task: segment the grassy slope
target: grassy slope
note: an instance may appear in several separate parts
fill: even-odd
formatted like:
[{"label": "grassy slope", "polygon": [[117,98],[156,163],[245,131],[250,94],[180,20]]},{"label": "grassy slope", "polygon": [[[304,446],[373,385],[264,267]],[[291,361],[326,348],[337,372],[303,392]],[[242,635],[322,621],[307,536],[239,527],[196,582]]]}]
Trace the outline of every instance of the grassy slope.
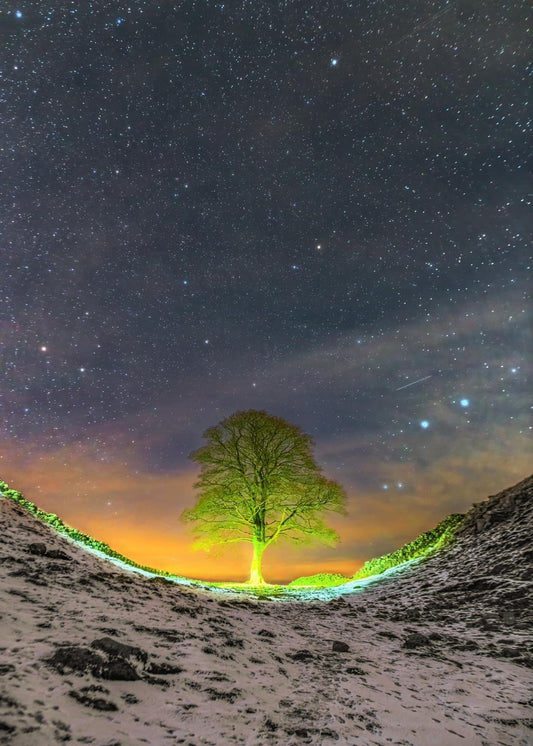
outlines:
[{"label": "grassy slope", "polygon": [[55,514],[42,511],[33,503],[25,499],[21,493],[15,490],[10,489],[6,483],[0,480],[0,495],[12,500],[40,520],[54,528],[58,532],[67,536],[74,540],[94,549],[98,550],[110,557],[121,561],[135,568],[163,576],[177,577],[171,573],[144,566],[137,563],[125,557],[111,548],[106,544],[67,525]]},{"label": "grassy slope", "polygon": [[[333,587],[342,585],[348,582],[376,575],[405,562],[425,556],[451,543],[457,530],[465,518],[464,514],[452,514],[439,523],[434,529],[424,533],[394,552],[378,558],[369,559],[352,578],[338,574],[320,573],[312,576],[300,577],[290,583],[288,587]],[[10,489],[6,483],[0,480],[0,495],[12,500],[37,518],[68,537],[89,547],[100,551],[109,557],[117,559],[132,567],[163,576],[177,578],[175,574],[141,565],[121,555],[106,544],[67,525],[55,514],[42,511],[33,503],[25,499],[20,492]],[[224,587],[232,584],[218,583],[217,586]]]},{"label": "grassy slope", "polygon": [[464,514],[452,514],[439,523],[435,528],[422,534],[412,541],[404,545],[394,552],[380,557],[368,560],[358,572],[351,578],[336,574],[320,574],[296,579],[290,583],[290,587],[301,586],[330,587],[338,586],[351,581],[365,578],[376,575],[405,562],[425,556],[451,543],[457,530],[465,518]]}]

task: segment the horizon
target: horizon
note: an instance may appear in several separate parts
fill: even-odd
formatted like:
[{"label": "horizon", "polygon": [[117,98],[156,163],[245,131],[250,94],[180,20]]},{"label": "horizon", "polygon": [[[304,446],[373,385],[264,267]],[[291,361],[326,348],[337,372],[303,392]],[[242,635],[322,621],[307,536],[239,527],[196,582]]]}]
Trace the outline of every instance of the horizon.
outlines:
[{"label": "horizon", "polygon": [[[206,572],[206,576],[201,576],[188,574],[178,567],[159,567],[143,560],[141,555],[130,556],[121,551],[109,541],[105,541],[101,536],[94,536],[87,534],[91,538],[97,541],[107,544],[110,549],[122,555],[125,560],[134,562],[142,566],[147,571],[156,573],[161,572],[170,572],[184,579],[209,583],[224,583],[241,585],[246,585],[246,580],[241,577],[226,578],[226,576],[214,577],[211,570]],[[293,580],[315,574],[338,574],[345,575],[348,580],[359,571],[366,561],[383,557],[381,553],[364,558],[355,569],[351,569],[343,572],[339,570],[333,570],[323,567],[319,569],[313,565],[312,571],[308,572],[303,572],[297,575],[292,574],[283,576],[283,578],[268,578],[267,585],[287,585]],[[42,510],[42,506],[36,504],[25,495],[4,480],[0,480],[3,481],[7,488],[16,492],[23,498],[34,505],[37,509]],[[420,534],[409,538],[400,545],[394,547],[383,554],[388,554],[395,551],[416,538],[420,538]],[[67,521],[65,521],[63,516],[59,514],[58,518],[68,527],[80,531],[80,527],[76,525],[72,525]],[[224,544],[214,550],[213,555],[224,554]],[[434,528],[452,514],[441,518],[438,523],[423,531],[421,533]],[[282,543],[280,550],[286,554],[288,545]],[[7,499],[12,499],[4,494],[0,490],[0,498]],[[251,547],[249,542],[247,542],[248,553],[251,554]],[[293,547],[295,556],[298,556],[299,552],[297,548]],[[483,502],[494,495],[486,495],[482,502]],[[243,563],[249,562],[249,558],[243,557]],[[291,569],[299,565],[296,563],[291,565]],[[58,534],[62,536],[65,534],[58,530]],[[470,508],[479,503],[479,501],[468,507]],[[518,484],[528,478],[527,475],[524,479],[517,483]],[[466,515],[468,511],[466,509],[462,515]],[[516,485],[507,485],[508,488]],[[267,562],[267,574],[268,572],[268,560]],[[149,552],[148,557],[152,556]],[[56,530],[52,526],[52,530]]]}]

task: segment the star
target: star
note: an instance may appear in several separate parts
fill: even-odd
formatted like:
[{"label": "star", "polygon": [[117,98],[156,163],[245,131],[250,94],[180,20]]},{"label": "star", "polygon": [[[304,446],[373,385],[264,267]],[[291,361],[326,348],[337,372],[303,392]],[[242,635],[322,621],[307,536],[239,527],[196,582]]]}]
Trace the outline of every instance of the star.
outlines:
[{"label": "star", "polygon": [[[49,439],[61,439],[75,471],[78,451],[85,470],[76,486],[88,515],[102,476],[92,467],[94,438],[112,438],[118,464],[130,460],[129,437],[151,456],[140,460],[138,483],[152,484],[141,475],[188,473],[187,451],[200,445],[203,430],[234,411],[257,407],[285,418],[315,436],[319,460],[354,497],[370,485],[405,502],[428,488],[435,524],[448,508],[435,486],[450,462],[457,466],[458,491],[466,497],[486,491],[485,463],[494,464],[494,478],[502,487],[525,474],[529,415],[524,372],[531,339],[526,320],[527,277],[531,270],[525,230],[531,198],[516,167],[526,160],[527,78],[508,48],[525,49],[525,26],[499,3],[487,3],[486,13],[462,20],[444,3],[445,16],[423,16],[413,4],[375,3],[353,16],[353,3],[306,3],[305,19],[295,3],[285,3],[283,25],[252,1],[233,11],[229,2],[131,3],[69,3],[65,16],[54,4],[12,1],[0,16],[8,70],[2,80],[8,102],[0,198],[3,232],[0,402],[3,406],[0,451],[35,453],[27,474],[44,474],[53,510],[59,487],[46,475]],[[131,514],[144,502],[166,511],[165,497],[135,486]],[[39,153],[28,168],[19,167],[26,154]],[[471,83],[490,80],[481,97]],[[127,51],[135,50],[135,75]]]}]

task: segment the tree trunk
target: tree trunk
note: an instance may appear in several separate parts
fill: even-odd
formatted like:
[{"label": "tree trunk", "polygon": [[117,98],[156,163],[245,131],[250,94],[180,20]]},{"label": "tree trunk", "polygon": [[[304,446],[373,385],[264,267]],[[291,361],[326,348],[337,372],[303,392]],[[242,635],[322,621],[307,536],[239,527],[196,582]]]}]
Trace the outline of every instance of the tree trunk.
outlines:
[{"label": "tree trunk", "polygon": [[261,585],[265,584],[262,574],[262,555],[266,548],[266,543],[253,539],[253,554],[251,566],[250,577],[248,583],[251,585]]}]

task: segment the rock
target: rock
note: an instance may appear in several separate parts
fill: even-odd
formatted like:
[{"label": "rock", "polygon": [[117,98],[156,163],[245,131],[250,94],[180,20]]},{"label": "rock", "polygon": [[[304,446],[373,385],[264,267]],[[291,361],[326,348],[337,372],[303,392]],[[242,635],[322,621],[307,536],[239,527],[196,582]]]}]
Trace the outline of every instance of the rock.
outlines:
[{"label": "rock", "polygon": [[56,549],[52,549],[46,552],[47,559],[48,558],[71,561],[72,559],[70,556],[61,550]]},{"label": "rock", "polygon": [[61,674],[90,672],[96,675],[100,674],[103,662],[101,657],[90,649],[80,646],[67,646],[57,649],[53,655],[44,661]]},{"label": "rock", "polygon": [[343,609],[347,607],[348,603],[343,596],[340,596],[327,602],[328,609]]},{"label": "rock", "polygon": [[308,650],[304,649],[292,654],[288,654],[288,657],[294,661],[307,662],[314,659],[315,656]]},{"label": "rock", "polygon": [[346,673],[352,675],[359,675],[357,676],[367,675],[367,672],[362,669],[358,667],[350,667],[346,669]]},{"label": "rock", "polygon": [[52,657],[44,660],[61,674],[72,673],[90,673],[94,676],[108,680],[127,681],[139,680],[141,676],[135,666],[135,662],[140,663],[143,667],[148,657],[145,651],[139,648],[121,643],[108,637],[95,640],[91,645],[92,649],[81,646],[67,646],[59,648]]},{"label": "rock", "polygon": [[111,658],[122,658],[120,659],[134,658],[144,664],[147,662],[148,656],[146,652],[137,647],[121,643],[109,637],[105,637],[93,641],[90,647],[104,652]]},{"label": "rock", "polygon": [[115,681],[132,681],[139,680],[141,677],[131,663],[123,659],[117,658],[103,665],[101,671],[101,676],[103,679]]},{"label": "rock", "polygon": [[47,554],[47,546],[43,543],[30,543],[28,546],[28,552],[33,555],[38,556],[43,556]]},{"label": "rock", "polygon": [[148,658],[147,653],[140,648],[122,643],[110,637],[104,637],[93,641],[90,647],[104,654],[108,660],[102,662],[98,673],[100,677],[107,680],[128,681],[140,680],[141,676],[135,667],[135,663],[140,663],[143,667],[146,663]]},{"label": "rock", "polygon": [[8,673],[11,673],[15,671],[15,666],[11,664],[0,664],[0,675],[4,675]]},{"label": "rock", "polygon": [[350,648],[349,648],[348,644],[345,643],[341,641],[334,641],[332,647],[333,652],[349,652]]},{"label": "rock", "polygon": [[431,641],[428,636],[418,632],[413,632],[407,636],[404,640],[402,647],[409,649],[415,649],[420,647],[429,646],[431,645]]}]

